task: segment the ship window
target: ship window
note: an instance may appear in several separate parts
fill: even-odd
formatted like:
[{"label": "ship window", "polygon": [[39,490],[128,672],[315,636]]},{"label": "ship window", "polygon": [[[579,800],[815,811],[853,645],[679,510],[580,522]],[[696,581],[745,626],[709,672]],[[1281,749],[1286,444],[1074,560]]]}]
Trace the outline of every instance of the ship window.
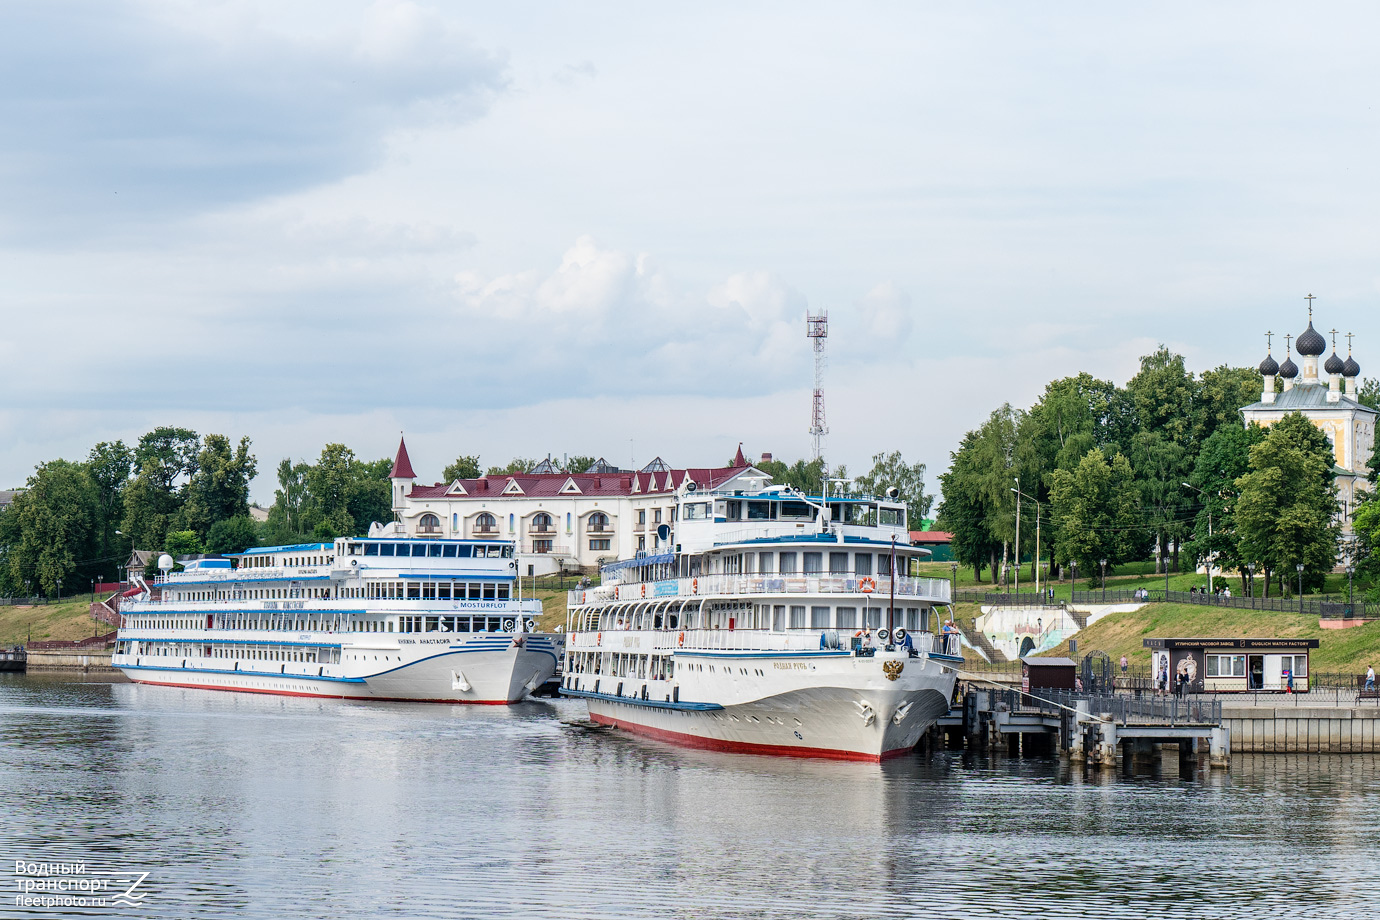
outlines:
[{"label": "ship window", "polygon": [[806,552],[803,554],[804,570],[804,574],[819,574],[822,570],[822,553],[816,552]]},{"label": "ship window", "polygon": [[872,575],[872,554],[858,553],[855,557],[855,574],[860,577]]},{"label": "ship window", "polygon": [[491,582],[483,583],[483,600],[495,600],[495,584]]},{"label": "ship window", "polygon": [[772,574],[774,571],[774,554],[770,552],[761,552],[759,555],[759,571],[763,574]]},{"label": "ship window", "polygon": [[780,573],[784,575],[796,573],[797,554],[794,552],[780,552]]},{"label": "ship window", "polygon": [[439,618],[435,616],[429,616],[425,618],[425,624],[424,631],[429,632],[433,632],[438,630],[438,622]]},{"label": "ship window", "polygon": [[829,620],[830,608],[826,606],[811,606],[810,623],[811,628],[828,628],[830,624]]},{"label": "ship window", "polygon": [[897,526],[901,524],[901,513],[898,509],[881,507],[879,514],[879,520],[881,525],[888,525]]},{"label": "ship window", "polygon": [[456,546],[458,558],[470,558],[472,555],[473,547],[470,545],[461,545],[457,547]]},{"label": "ship window", "polygon": [[811,517],[812,507],[806,503],[794,501],[781,502],[780,511],[781,518],[807,518]]},{"label": "ship window", "polygon": [[442,546],[438,544],[432,544],[427,548],[429,557],[442,557]]},{"label": "ship window", "polygon": [[785,627],[785,611],[786,609],[784,605],[777,605],[773,607],[773,629],[777,631],[782,631]]},{"label": "ship window", "polygon": [[875,608],[865,608],[864,613],[864,625],[874,629],[880,628],[882,621],[882,609],[879,607]]},{"label": "ship window", "polygon": [[806,606],[791,605],[790,610],[790,628],[804,628],[806,624]]},{"label": "ship window", "polygon": [[505,584],[499,584],[497,587],[497,599],[501,600],[505,600],[509,599],[510,589],[509,585]]},{"label": "ship window", "polygon": [[831,552],[829,555],[829,570],[830,574],[846,574],[848,570],[848,554],[845,552]]},{"label": "ship window", "polygon": [[468,599],[477,600],[481,598],[481,585],[478,583],[469,583],[468,588]]},{"label": "ship window", "polygon": [[454,545],[444,545],[442,554],[443,558],[452,558],[456,557],[458,547]]},{"label": "ship window", "polygon": [[430,582],[426,582],[422,584],[422,595],[423,599],[429,599],[433,600],[437,598],[437,584]]},{"label": "ship window", "polygon": [[420,591],[421,585],[415,582],[407,583],[407,599],[420,599],[421,596]]},{"label": "ship window", "polygon": [[747,511],[746,518],[749,520],[766,520],[770,519],[770,502],[764,501],[749,501],[747,504]]},{"label": "ship window", "polygon": [[696,503],[690,503],[685,505],[685,514],[684,519],[688,521],[701,520],[708,520],[709,504],[704,502],[698,502]]},{"label": "ship window", "polygon": [[837,629],[854,629],[858,627],[857,612],[857,608],[851,607],[838,607],[836,611],[837,625]]},{"label": "ship window", "polygon": [[382,544],[378,546],[380,556],[395,556],[394,547],[392,544]]},{"label": "ship window", "polygon": [[451,600],[451,583],[442,583],[438,585],[438,599],[445,600]]},{"label": "ship window", "polygon": [[878,554],[877,559],[877,573],[881,576],[891,576],[891,557],[887,554]]}]

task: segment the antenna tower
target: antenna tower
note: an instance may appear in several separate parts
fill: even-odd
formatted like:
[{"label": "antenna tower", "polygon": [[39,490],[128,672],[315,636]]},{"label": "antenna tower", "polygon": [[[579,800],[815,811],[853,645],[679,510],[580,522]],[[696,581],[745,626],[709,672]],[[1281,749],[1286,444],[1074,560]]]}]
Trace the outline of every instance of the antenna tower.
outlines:
[{"label": "antenna tower", "polygon": [[828,432],[825,417],[823,378],[826,361],[826,341],[828,334],[828,315],[826,311],[816,315],[807,312],[807,335],[813,346],[815,370],[812,409],[812,422],[809,430],[812,437],[813,460],[822,459],[823,439]]}]

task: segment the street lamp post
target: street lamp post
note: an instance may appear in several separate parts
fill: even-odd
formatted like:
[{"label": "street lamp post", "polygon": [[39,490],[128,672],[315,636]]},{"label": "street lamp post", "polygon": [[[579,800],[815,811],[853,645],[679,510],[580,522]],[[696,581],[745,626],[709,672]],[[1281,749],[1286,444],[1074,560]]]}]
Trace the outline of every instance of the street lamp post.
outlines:
[{"label": "street lamp post", "polygon": [[[1209,590],[1209,595],[1213,594],[1213,555],[1211,550],[1213,535],[1213,526],[1211,509],[1206,500],[1208,495],[1201,489],[1186,482],[1181,484],[1198,492],[1204,499],[1204,507],[1208,514],[1209,534],[1209,551],[1206,565],[1209,582],[1208,586]],[[1167,564],[1166,567],[1166,583],[1168,583],[1167,578]]]},{"label": "street lamp post", "polygon": [[1355,565],[1349,561],[1346,567],[1346,571],[1348,575],[1348,604],[1347,613],[1348,617],[1353,616],[1354,606],[1354,601],[1353,578],[1355,570]]},{"label": "street lamp post", "polygon": [[1302,614],[1304,611],[1302,578],[1304,570],[1304,564],[1298,563],[1296,566],[1296,570],[1298,574],[1300,613]]},{"label": "street lamp post", "polygon": [[1077,566],[1076,560],[1070,560],[1071,580],[1071,600],[1074,593],[1076,590]]},{"label": "street lamp post", "polygon": [[1104,558],[1100,560],[1101,570],[1102,601],[1105,605],[1106,599],[1106,593],[1105,570],[1108,561]]},{"label": "street lamp post", "polygon": [[1248,595],[1254,600],[1254,572],[1257,565],[1253,562],[1249,562],[1246,567],[1248,572]]},{"label": "street lamp post", "polygon": [[1013,477],[1017,487],[1010,490],[1017,493],[1015,531],[1015,550],[1014,552],[1016,569],[1015,578],[1015,585],[1016,593],[1019,594],[1020,548],[1020,507],[1022,494],[1019,488],[1019,477]]},{"label": "street lamp post", "polygon": [[951,596],[950,603],[954,602],[956,595],[956,575],[959,563],[955,561],[951,563],[952,582],[951,583]]}]

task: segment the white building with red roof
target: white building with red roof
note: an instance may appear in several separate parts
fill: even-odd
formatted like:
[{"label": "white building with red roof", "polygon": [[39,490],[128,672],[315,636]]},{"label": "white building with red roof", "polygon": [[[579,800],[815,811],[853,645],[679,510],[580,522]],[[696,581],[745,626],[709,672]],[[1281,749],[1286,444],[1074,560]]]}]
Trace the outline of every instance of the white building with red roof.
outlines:
[{"label": "white building with red roof", "polygon": [[758,488],[771,477],[747,463],[740,448],[730,467],[674,469],[659,458],[637,471],[616,469],[601,460],[584,473],[545,472],[553,466],[545,462],[529,473],[501,474],[428,485],[418,484],[405,444],[401,441],[391,474],[394,511],[407,534],[421,537],[506,539],[516,542],[521,575],[537,575],[576,570],[594,571],[602,563],[671,548],[674,544],[676,499],[692,481],[697,489],[722,489],[738,477]]}]

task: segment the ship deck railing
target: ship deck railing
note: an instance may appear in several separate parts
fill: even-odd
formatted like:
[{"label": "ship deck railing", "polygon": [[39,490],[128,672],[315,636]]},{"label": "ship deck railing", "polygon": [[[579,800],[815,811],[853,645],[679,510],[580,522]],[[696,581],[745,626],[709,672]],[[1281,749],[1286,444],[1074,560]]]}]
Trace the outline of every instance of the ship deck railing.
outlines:
[{"label": "ship deck railing", "polygon": [[[867,606],[882,605],[891,597],[893,579],[888,576],[818,573],[805,574],[715,574],[647,582],[629,582],[568,591],[568,606],[581,606],[600,602],[688,598],[710,595],[847,594],[871,596]],[[902,599],[918,600],[931,604],[949,604],[951,597],[951,584],[948,579],[899,576],[894,579],[895,595],[899,603]]]},{"label": "ship deck railing", "polygon": [[[654,630],[665,637],[658,645],[686,652],[709,650],[756,652],[768,653],[818,651],[846,652],[863,658],[874,654],[882,647],[879,642],[868,648],[852,632],[815,628],[794,629],[784,632],[759,629],[709,629],[696,628],[682,630],[672,629]],[[622,651],[619,636],[643,630],[610,630],[571,633],[568,646],[573,650],[590,651]],[[955,656],[961,655],[958,636],[919,632],[909,633],[913,652]]]}]

